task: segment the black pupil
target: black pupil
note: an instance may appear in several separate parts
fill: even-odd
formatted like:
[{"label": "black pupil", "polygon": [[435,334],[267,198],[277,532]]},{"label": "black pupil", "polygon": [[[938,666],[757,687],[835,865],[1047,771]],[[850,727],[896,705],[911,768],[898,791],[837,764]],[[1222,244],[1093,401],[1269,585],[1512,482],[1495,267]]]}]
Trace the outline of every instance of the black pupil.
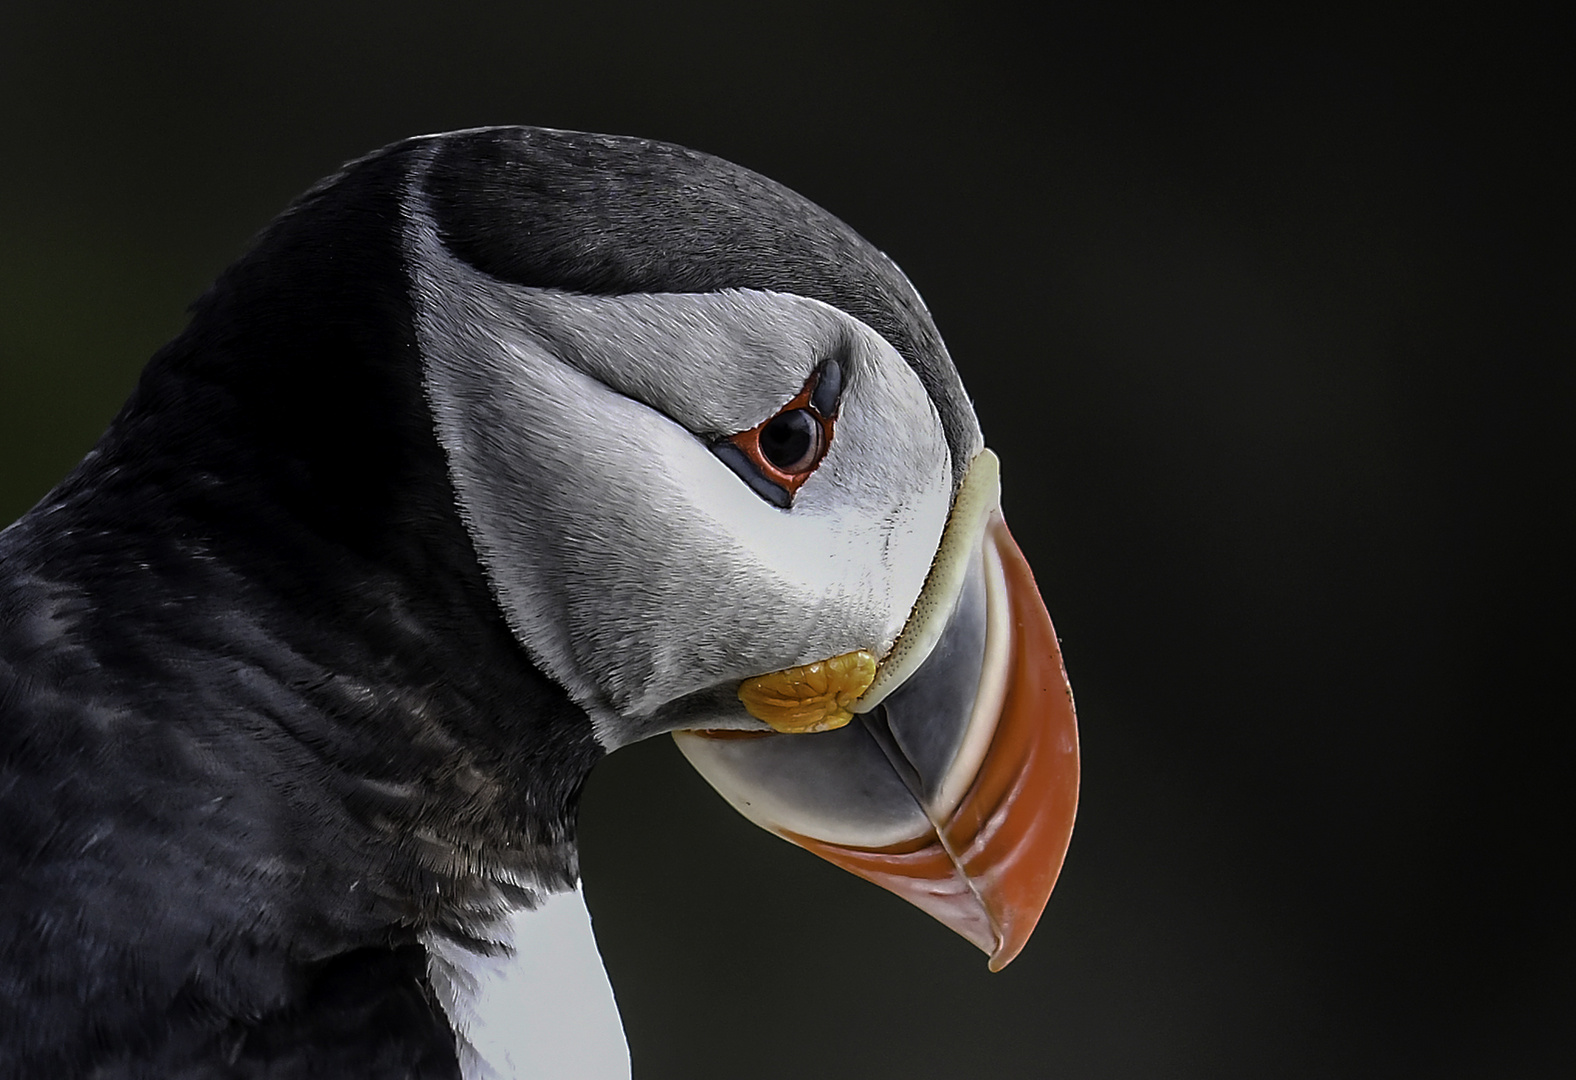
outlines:
[{"label": "black pupil", "polygon": [[798,409],[779,414],[766,424],[761,432],[759,442],[761,453],[772,465],[786,472],[799,470],[809,466],[819,435],[819,423],[807,409]]}]

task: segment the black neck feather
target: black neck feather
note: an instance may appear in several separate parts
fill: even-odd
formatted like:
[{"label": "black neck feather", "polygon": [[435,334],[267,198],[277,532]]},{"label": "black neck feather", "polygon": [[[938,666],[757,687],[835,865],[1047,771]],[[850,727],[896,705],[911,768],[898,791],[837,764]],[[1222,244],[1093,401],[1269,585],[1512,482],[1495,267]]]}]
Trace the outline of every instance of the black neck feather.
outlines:
[{"label": "black neck feather", "polygon": [[[535,882],[558,888],[575,879],[574,816],[579,789],[600,752],[585,716],[526,660],[500,615],[459,517],[422,393],[405,292],[399,209],[406,155],[396,147],[306,196],[200,301],[189,330],[159,354],[101,444],[53,494],[0,538],[0,992],[10,1002],[0,1072],[51,1063],[65,1076],[123,1059],[174,1062],[181,1055],[264,1053],[269,1025],[302,1024],[302,1004],[331,989],[373,1015],[394,991],[422,998],[416,934],[434,926],[462,934]],[[369,981],[360,999],[344,988],[346,956],[408,972]],[[404,1002],[386,1025],[423,1039]],[[428,1001],[416,1011],[441,1034]]]}]

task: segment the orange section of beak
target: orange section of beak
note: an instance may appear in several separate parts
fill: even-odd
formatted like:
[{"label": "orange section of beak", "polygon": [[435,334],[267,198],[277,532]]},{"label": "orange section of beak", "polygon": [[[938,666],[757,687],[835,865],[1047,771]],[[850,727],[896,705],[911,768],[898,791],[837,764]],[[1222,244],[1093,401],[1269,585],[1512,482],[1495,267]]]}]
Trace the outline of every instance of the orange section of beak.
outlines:
[{"label": "orange section of beak", "polygon": [[989,953],[991,971],[999,971],[1023,949],[1043,911],[1063,863],[1075,819],[1079,779],[1078,739],[1073,701],[1054,630],[1028,564],[999,517],[990,524],[989,541],[996,544],[1005,573],[1012,628],[1009,672],[1003,705],[990,746],[963,800],[934,835],[888,849],[862,849],[831,844],[788,832],[782,835],[825,859],[903,897]]}]

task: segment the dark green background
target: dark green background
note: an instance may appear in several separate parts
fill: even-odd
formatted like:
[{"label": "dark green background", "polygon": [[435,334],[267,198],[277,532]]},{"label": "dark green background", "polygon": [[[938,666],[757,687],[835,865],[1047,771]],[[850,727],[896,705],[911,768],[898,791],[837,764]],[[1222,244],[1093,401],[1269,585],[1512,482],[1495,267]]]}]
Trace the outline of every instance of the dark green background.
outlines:
[{"label": "dark green background", "polygon": [[0,521],[23,513],[89,447],[192,298],[293,195],[346,159],[410,133],[514,121],[662,137],[743,162],[817,199],[897,259],[929,301],[1004,463],[1006,509],[1057,620],[1081,710],[1086,780],[1079,824],[1061,884],[1028,950],[1006,973],[906,905],[750,828],[711,794],[664,740],[618,753],[593,776],[582,817],[587,887],[641,1077],[1015,1077],[1570,1076],[1576,1067],[1569,811],[1573,753],[1568,583],[1572,409],[1570,178],[1554,171],[1570,144],[1569,65],[1551,25],[1439,6],[1411,18],[1098,7],[1099,13],[915,3],[536,5],[521,3],[66,4],[3,0],[0,20]]}]

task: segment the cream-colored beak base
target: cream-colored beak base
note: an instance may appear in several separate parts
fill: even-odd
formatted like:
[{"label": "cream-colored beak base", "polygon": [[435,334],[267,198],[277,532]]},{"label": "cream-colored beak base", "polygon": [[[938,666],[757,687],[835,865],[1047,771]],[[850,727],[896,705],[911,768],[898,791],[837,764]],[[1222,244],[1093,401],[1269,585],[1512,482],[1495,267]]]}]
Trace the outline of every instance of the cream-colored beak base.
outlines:
[{"label": "cream-colored beak base", "polygon": [[999,512],[1000,500],[999,458],[989,449],[983,449],[972,461],[957,494],[948,521],[925,584],[898,639],[876,669],[874,680],[852,708],[855,713],[869,713],[923,664],[940,639],[953,612],[990,516]]}]

